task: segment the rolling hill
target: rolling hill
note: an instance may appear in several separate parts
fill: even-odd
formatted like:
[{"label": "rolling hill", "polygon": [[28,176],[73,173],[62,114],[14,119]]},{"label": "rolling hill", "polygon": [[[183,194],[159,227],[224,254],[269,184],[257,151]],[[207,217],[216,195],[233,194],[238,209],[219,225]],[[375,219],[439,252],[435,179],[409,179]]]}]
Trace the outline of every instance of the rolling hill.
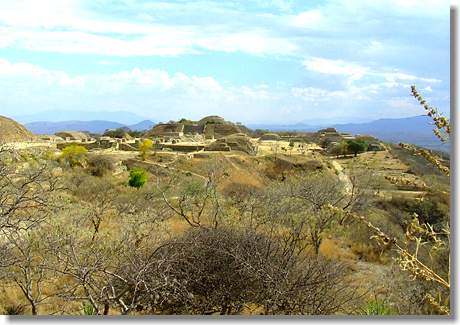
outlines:
[{"label": "rolling hill", "polygon": [[35,134],[54,134],[58,132],[66,130],[83,131],[88,131],[94,133],[102,133],[108,129],[117,128],[125,126],[121,123],[101,120],[96,120],[92,121],[72,121],[50,122],[45,121],[39,122],[35,122],[27,123],[26,126],[29,130]]},{"label": "rolling hill", "polygon": [[105,130],[126,127],[134,131],[142,131],[150,129],[156,123],[149,120],[145,120],[135,124],[128,125],[117,122],[102,120],[95,120],[91,121],[62,121],[56,122],[42,121],[27,123],[25,125],[33,134],[54,134],[58,132],[66,130],[81,131],[89,131],[87,132],[102,134]]}]

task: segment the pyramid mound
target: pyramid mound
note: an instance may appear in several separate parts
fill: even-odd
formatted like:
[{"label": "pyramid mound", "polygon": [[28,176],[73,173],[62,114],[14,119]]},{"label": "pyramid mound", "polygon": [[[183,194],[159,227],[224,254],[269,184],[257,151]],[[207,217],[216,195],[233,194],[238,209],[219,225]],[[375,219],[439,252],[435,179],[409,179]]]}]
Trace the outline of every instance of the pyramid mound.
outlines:
[{"label": "pyramid mound", "polygon": [[177,122],[171,121],[167,123],[161,123],[156,125],[143,136],[148,137],[181,137],[185,135],[202,135],[208,139],[217,139],[228,136],[233,134],[242,133],[250,134],[251,131],[242,125],[226,121],[222,117],[216,116],[207,116],[198,121],[182,119]]},{"label": "pyramid mound", "polygon": [[11,119],[0,115],[0,143],[21,142],[26,142],[34,140],[34,137],[32,133],[22,125]]},{"label": "pyramid mound", "polygon": [[156,125],[144,135],[145,137],[166,136],[178,136],[182,134],[184,129],[184,125],[180,123],[174,123],[161,123]]},{"label": "pyramid mound", "polygon": [[60,137],[64,139],[68,138],[71,140],[85,140],[89,139],[89,136],[86,134],[82,132],[78,131],[63,131],[55,133],[55,135]]},{"label": "pyramid mound", "polygon": [[259,140],[264,141],[277,141],[281,140],[281,138],[278,134],[272,133],[265,133],[265,134],[261,136]]},{"label": "pyramid mound", "polygon": [[211,115],[213,116],[209,116],[205,117],[198,121],[199,126],[200,125],[213,124],[222,124],[226,123],[225,119],[219,116],[217,116]]},{"label": "pyramid mound", "polygon": [[204,130],[204,134],[206,138],[215,138],[217,139],[242,132],[238,125],[228,122],[224,124],[216,124],[212,123],[210,124],[206,124]]}]

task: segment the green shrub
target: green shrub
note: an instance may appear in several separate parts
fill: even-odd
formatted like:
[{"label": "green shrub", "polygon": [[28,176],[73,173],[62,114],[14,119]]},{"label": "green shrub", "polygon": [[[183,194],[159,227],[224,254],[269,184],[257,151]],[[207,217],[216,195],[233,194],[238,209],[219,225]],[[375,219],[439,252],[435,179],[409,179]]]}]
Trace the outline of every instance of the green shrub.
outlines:
[{"label": "green shrub", "polygon": [[97,315],[95,308],[91,304],[87,303],[83,303],[83,309],[82,311],[84,316],[90,316]]},{"label": "green shrub", "polygon": [[135,168],[130,171],[128,184],[130,185],[128,186],[134,187],[138,189],[140,188],[146,183],[147,179],[147,175],[146,171],[140,168]]},{"label": "green shrub", "polygon": [[20,315],[24,314],[25,308],[23,305],[16,304],[12,304],[5,307],[4,308],[4,314],[7,315]]},{"label": "green shrub", "polygon": [[349,151],[354,154],[355,158],[359,152],[360,153],[367,151],[368,146],[367,142],[363,141],[354,140],[350,140],[349,142],[348,140],[347,146]]},{"label": "green shrub", "polygon": [[82,166],[80,167],[85,167],[87,164],[87,154],[88,152],[86,148],[82,146],[74,144],[70,144],[72,145],[67,146],[63,149],[61,154],[59,158],[59,160],[67,164],[71,167]]},{"label": "green shrub", "polygon": [[369,301],[363,309],[362,308],[361,314],[364,315],[381,316],[392,315],[393,313],[391,308],[383,301],[378,299],[374,299],[376,300]]}]

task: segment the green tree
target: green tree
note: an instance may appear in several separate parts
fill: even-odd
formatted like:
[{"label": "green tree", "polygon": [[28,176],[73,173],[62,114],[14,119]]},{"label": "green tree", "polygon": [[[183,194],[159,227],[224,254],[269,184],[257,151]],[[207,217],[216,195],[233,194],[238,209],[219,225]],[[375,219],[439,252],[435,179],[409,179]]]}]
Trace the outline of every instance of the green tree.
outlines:
[{"label": "green tree", "polygon": [[87,157],[88,150],[84,147],[80,145],[72,144],[68,146],[67,146],[63,149],[61,154],[59,158],[61,162],[62,161],[66,163],[71,167],[79,166],[84,167],[88,164],[87,163],[88,155]]},{"label": "green tree", "polygon": [[141,168],[135,168],[130,171],[128,184],[130,185],[128,186],[134,187],[138,189],[140,188],[146,183],[147,179],[147,174],[145,170]]},{"label": "green tree", "polygon": [[113,129],[108,129],[104,132],[103,136],[108,136],[114,138],[124,138],[129,130],[129,128],[123,127],[119,128]]},{"label": "green tree", "polygon": [[368,146],[367,142],[363,141],[351,140],[347,142],[348,148],[348,150],[352,153],[353,153],[355,157],[356,157],[358,153],[361,153],[366,151],[368,147]]},{"label": "green tree", "polygon": [[342,143],[338,143],[330,147],[328,151],[329,151],[330,154],[336,155],[337,158],[341,155],[345,156],[347,154],[348,150],[348,143],[345,141],[340,142]]},{"label": "green tree", "polygon": [[145,160],[148,152],[152,149],[153,145],[153,141],[149,139],[145,139],[139,146],[139,150],[141,154],[142,160]]}]

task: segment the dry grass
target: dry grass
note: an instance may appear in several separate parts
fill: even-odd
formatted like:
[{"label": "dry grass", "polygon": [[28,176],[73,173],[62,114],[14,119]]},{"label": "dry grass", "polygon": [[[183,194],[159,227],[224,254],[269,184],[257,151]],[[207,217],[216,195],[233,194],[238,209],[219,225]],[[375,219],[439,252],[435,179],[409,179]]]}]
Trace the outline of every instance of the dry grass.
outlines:
[{"label": "dry grass", "polygon": [[344,262],[349,262],[353,266],[358,258],[351,250],[341,244],[344,244],[338,240],[334,239],[324,239],[321,244],[319,252],[325,257]]},{"label": "dry grass", "polygon": [[350,244],[350,248],[354,255],[358,257],[359,260],[362,260],[368,262],[377,263],[381,263],[383,262],[382,255],[381,255],[379,250],[378,250],[373,246],[367,243],[359,242],[353,242]]}]

